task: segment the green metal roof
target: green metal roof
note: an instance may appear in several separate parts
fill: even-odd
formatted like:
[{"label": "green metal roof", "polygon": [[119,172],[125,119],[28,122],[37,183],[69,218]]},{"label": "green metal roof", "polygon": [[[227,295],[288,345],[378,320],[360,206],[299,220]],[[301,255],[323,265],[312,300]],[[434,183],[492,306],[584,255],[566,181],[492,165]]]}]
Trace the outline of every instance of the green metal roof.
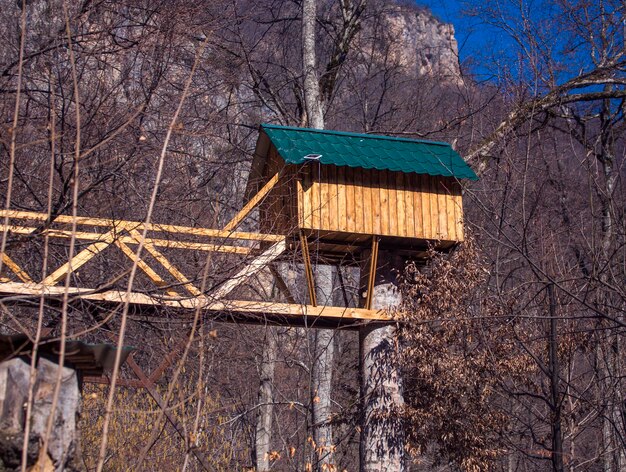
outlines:
[{"label": "green metal roof", "polygon": [[319,163],[359,168],[398,171],[406,173],[415,173],[477,180],[477,176],[456,151],[447,143],[399,138],[386,136],[301,128],[262,124],[261,127],[286,162],[292,164],[302,164],[307,161],[304,156],[311,154],[320,154]]}]

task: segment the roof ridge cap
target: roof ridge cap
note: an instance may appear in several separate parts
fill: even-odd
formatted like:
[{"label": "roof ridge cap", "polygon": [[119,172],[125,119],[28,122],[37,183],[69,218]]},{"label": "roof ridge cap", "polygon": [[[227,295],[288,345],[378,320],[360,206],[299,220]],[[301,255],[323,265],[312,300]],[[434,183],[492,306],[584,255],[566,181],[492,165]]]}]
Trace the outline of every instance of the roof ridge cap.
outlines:
[{"label": "roof ridge cap", "polygon": [[261,123],[260,128],[279,129],[290,131],[310,132],[310,133],[338,135],[370,139],[378,139],[403,142],[435,145],[453,148],[448,142],[436,141],[398,137],[385,135],[364,133],[359,133],[343,131],[323,129],[307,128]]}]

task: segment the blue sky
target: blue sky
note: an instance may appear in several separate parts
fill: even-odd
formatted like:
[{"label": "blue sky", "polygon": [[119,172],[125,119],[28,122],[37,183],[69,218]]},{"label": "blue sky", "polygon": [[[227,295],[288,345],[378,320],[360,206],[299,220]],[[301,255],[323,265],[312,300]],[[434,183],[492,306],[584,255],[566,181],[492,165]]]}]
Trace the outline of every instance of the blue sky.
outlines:
[{"label": "blue sky", "polygon": [[[518,31],[522,46],[503,30],[490,25],[466,12],[473,7],[485,7],[482,0],[414,0],[416,4],[428,7],[439,20],[454,25],[461,63],[464,68],[464,73],[472,75],[475,81],[506,84],[508,80],[525,81],[530,90],[537,92],[546,91],[554,78],[559,84],[595,67],[592,49],[602,46],[597,37],[589,36],[586,28],[597,31],[604,25],[608,25],[606,30],[609,37],[609,54],[619,54],[624,46],[622,0],[604,1],[601,7],[597,1],[563,4],[557,1],[527,0],[521,2],[501,0],[494,0],[489,3],[495,10],[494,17],[513,31]],[[570,93],[598,91],[602,89],[602,84],[574,89]],[[528,55],[521,54],[527,46],[537,61],[531,66]],[[530,37],[533,44],[528,43]]]},{"label": "blue sky", "polygon": [[[593,68],[592,48],[602,46],[596,37],[590,36],[587,29],[599,31],[601,27],[607,26],[607,33],[610,38],[611,54],[617,54],[623,47],[622,0],[598,2],[574,2],[569,4],[556,1],[534,0],[515,1],[499,0],[486,1],[476,0],[413,0],[419,5],[428,6],[438,19],[454,25],[461,63],[465,66],[465,72],[473,73],[476,80],[497,80],[501,78],[492,75],[494,71],[516,78],[523,78],[528,72],[528,55],[521,55],[523,47],[539,60],[533,66],[550,68],[540,72],[547,77],[553,74],[562,81],[579,74],[581,70]],[[493,9],[493,18],[518,34],[524,45],[519,44],[503,30],[490,25],[479,18],[466,13],[473,7],[479,8],[489,6]],[[536,79],[534,75],[529,75],[530,82]]]},{"label": "blue sky", "polygon": [[463,11],[472,5],[472,1],[462,0],[416,0],[417,4],[430,8],[437,18],[447,23],[453,24],[455,28],[455,34],[459,47],[459,54],[461,62],[466,64],[475,75],[478,80],[489,80],[494,78],[491,71],[497,69],[490,67],[494,61],[498,61],[511,52],[512,46],[511,40],[501,31],[492,26],[488,25],[476,18],[465,15]]}]

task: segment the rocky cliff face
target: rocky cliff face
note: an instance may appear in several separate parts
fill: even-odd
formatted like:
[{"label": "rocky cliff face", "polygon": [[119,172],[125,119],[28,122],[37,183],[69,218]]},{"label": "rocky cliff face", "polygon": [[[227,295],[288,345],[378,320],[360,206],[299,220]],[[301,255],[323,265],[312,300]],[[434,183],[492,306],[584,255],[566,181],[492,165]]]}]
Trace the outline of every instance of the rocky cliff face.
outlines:
[{"label": "rocky cliff face", "polygon": [[453,25],[442,23],[432,16],[429,12],[408,6],[396,5],[387,9],[384,18],[391,40],[388,54],[391,54],[398,63],[407,68],[407,72],[416,74],[418,76],[431,76],[440,78],[449,83],[462,83],[458,54],[458,46]]}]

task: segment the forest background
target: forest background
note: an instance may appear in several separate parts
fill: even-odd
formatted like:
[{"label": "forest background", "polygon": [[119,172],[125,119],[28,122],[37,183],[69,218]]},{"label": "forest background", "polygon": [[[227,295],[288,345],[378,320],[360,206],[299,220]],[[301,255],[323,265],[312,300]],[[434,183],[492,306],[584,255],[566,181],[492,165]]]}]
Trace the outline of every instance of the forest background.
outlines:
[{"label": "forest background", "polygon": [[[372,0],[316,1],[314,75],[303,62],[303,2],[262,0],[209,2],[86,0],[74,3],[2,0],[0,7],[1,192],[5,209],[84,215],[202,227],[222,227],[241,206],[259,123],[309,126],[312,114],[307,108],[307,80],[314,79],[325,128],[450,142],[479,174],[480,181],[464,184],[468,242],[447,256],[434,255],[429,267],[407,266],[404,302],[398,312],[406,406],[400,414],[410,453],[407,470],[620,471],[626,467],[626,391],[624,341],[626,298],[626,253],[624,120],[626,89],[625,5],[619,0],[488,1],[465,5],[462,14],[503,38],[504,49],[483,48],[460,62],[453,30],[420,5]],[[117,386],[113,409],[106,413],[109,390],[102,386],[86,386],[82,417],[82,454],[87,468],[202,469],[194,451],[202,451],[215,470],[355,470],[359,455],[358,335],[352,331],[335,331],[320,350],[319,331],[219,323],[203,318],[183,355],[156,385],[185,431],[181,438],[144,391]],[[163,310],[156,316],[129,316],[125,343],[137,347],[134,360],[149,370],[173,349],[194,321]],[[101,342],[120,329],[120,317],[84,302],[62,307],[43,306],[41,322],[53,334]],[[52,243],[40,233],[24,237],[4,231],[1,249],[27,255],[27,269],[34,274],[67,260],[69,246]],[[230,258],[187,255],[182,265],[210,287],[218,286],[243,261]],[[124,285],[128,263],[122,256],[96,258],[93,268],[77,274],[93,286]],[[1,332],[37,331],[39,308],[2,307]],[[332,377],[329,393],[331,420],[321,425],[312,419],[319,397],[314,386],[321,361]],[[269,278],[259,277],[242,288],[268,299],[281,299]],[[359,281],[353,270],[345,270],[346,292],[330,294],[354,306]],[[320,450],[315,440],[321,429],[332,436],[332,448]],[[307,296],[300,288],[293,295],[300,303]]]}]

